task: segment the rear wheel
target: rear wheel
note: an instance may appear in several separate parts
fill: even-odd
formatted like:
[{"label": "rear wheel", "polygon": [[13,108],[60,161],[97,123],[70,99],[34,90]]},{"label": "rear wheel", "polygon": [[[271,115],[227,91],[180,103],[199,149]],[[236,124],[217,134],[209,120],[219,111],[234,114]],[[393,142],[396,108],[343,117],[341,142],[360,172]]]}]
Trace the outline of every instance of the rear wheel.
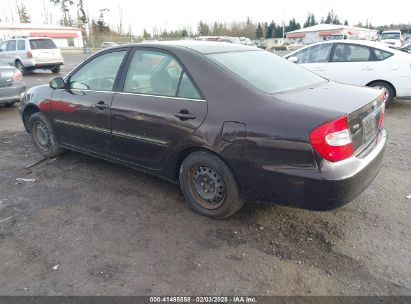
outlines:
[{"label": "rear wheel", "polygon": [[393,87],[389,83],[382,81],[377,81],[370,84],[368,85],[371,87],[375,87],[384,90],[384,98],[386,105],[390,104],[393,102],[395,95],[395,91]]},{"label": "rear wheel", "polygon": [[50,70],[54,73],[59,73],[60,71],[60,66],[56,66],[54,67]]},{"label": "rear wheel", "polygon": [[180,169],[179,179],[182,191],[188,204],[195,210],[201,214],[213,218],[220,219],[225,218],[230,216],[240,209],[243,205],[244,201],[240,190],[232,172],[222,159],[211,153],[204,151],[200,151],[190,154],[183,162]]},{"label": "rear wheel", "polygon": [[30,116],[28,123],[29,128],[31,136],[35,145],[41,154],[47,157],[55,157],[62,154],[65,151],[59,146],[52,126],[48,119],[41,112],[37,112]]},{"label": "rear wheel", "polygon": [[15,63],[15,67],[23,74],[21,75],[25,75],[27,74],[27,70],[23,65],[21,61],[17,60]]}]

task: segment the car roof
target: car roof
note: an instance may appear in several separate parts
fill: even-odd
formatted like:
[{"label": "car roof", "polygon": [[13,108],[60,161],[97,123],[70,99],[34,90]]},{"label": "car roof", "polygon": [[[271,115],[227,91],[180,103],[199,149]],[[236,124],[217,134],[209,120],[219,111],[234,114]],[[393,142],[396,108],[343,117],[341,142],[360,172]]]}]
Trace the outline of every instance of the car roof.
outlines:
[{"label": "car roof", "polygon": [[347,39],[345,40],[333,40],[321,42],[316,43],[308,45],[303,48],[306,48],[315,45],[325,44],[330,43],[353,44],[355,44],[367,46],[376,48],[387,51],[388,52],[400,52],[396,49],[391,48],[384,43],[382,42],[378,42],[366,40],[353,40]]},{"label": "car roof", "polygon": [[[150,42],[146,42],[131,44],[127,44],[130,46],[142,46],[151,47],[170,48],[174,48],[174,47],[190,49],[203,54],[207,54],[229,52],[233,52],[255,50],[253,51],[261,50],[256,47],[224,42],[203,41],[189,40],[180,40],[176,41],[166,41]],[[123,45],[118,47],[125,47]]]}]

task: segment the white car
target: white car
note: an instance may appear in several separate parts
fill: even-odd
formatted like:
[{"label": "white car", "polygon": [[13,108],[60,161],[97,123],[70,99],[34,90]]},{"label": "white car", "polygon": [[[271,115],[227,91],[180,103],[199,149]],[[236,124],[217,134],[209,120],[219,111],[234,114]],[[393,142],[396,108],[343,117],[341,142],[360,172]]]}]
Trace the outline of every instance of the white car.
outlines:
[{"label": "white car", "polygon": [[393,49],[381,43],[377,42],[354,40],[341,40],[339,41],[329,41],[313,44],[293,52],[285,56],[288,60],[298,64],[326,78],[337,82],[354,85],[375,87],[379,87],[384,89],[386,93],[385,98],[387,103],[392,102],[395,97],[402,98],[411,98],[411,55],[405,52]]}]

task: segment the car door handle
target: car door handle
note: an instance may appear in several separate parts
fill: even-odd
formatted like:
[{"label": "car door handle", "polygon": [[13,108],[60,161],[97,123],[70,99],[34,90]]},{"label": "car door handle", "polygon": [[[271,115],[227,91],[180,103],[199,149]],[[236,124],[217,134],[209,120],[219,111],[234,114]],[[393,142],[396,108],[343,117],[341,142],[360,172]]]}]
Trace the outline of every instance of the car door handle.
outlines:
[{"label": "car door handle", "polygon": [[109,105],[107,104],[103,101],[99,101],[98,103],[94,104],[94,108],[95,107],[101,110],[104,109],[109,108]]},{"label": "car door handle", "polygon": [[180,119],[181,120],[195,119],[196,117],[196,115],[191,113],[190,114],[188,110],[180,110],[180,112],[174,114],[174,116]]},{"label": "car door handle", "polygon": [[375,69],[370,67],[366,67],[361,69],[364,71],[372,71]]}]

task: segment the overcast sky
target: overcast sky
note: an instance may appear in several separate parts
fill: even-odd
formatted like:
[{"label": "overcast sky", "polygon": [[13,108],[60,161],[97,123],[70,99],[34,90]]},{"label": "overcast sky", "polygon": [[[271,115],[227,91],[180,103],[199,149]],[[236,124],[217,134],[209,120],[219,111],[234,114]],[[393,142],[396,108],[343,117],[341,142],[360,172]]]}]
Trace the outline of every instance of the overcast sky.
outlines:
[{"label": "overcast sky", "polygon": [[[221,21],[225,22],[245,20],[248,16],[255,22],[263,21],[268,23],[272,20],[280,24],[284,18],[286,21],[294,17],[302,24],[309,12],[314,13],[318,21],[332,9],[337,13],[341,22],[347,19],[350,25],[361,21],[364,25],[367,19],[374,25],[403,23],[407,24],[411,22],[410,4],[406,4],[409,0],[390,0],[389,5],[375,0],[360,0],[326,1],[315,0],[297,1],[253,0],[246,1],[234,0],[173,0],[83,0],[92,18],[98,18],[100,8],[110,8],[106,19],[111,25],[117,26],[119,18],[119,8],[122,8],[123,18],[123,27],[127,30],[130,23],[133,34],[140,34],[145,27],[150,33],[155,25],[158,28],[177,29],[188,27],[195,29],[199,20],[208,22]],[[52,7],[49,0],[18,0],[26,5],[33,22],[42,23],[42,8],[43,2]],[[3,13],[11,10],[7,6],[15,6],[15,0],[1,0],[0,8]],[[54,8],[56,15],[59,11]]]}]

